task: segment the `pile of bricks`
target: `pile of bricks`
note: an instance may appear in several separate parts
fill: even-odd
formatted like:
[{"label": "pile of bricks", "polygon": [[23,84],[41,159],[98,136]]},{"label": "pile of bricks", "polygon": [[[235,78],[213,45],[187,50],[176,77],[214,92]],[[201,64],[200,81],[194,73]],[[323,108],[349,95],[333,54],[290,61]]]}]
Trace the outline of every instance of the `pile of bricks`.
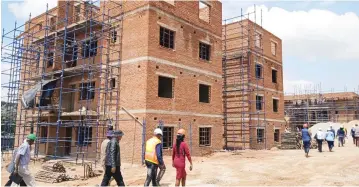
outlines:
[{"label": "pile of bricks", "polygon": [[[281,149],[302,149],[303,147],[303,145],[301,133],[295,132],[289,132],[287,133],[283,133],[281,137]],[[313,149],[317,149],[318,146],[316,141],[312,139],[310,148]]]}]

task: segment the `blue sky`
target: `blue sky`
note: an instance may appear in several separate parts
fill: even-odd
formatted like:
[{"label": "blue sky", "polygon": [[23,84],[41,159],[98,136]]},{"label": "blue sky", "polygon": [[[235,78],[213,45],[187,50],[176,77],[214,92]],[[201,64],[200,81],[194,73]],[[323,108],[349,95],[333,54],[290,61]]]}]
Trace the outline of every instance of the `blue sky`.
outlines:
[{"label": "blue sky", "polygon": [[[319,84],[323,91],[328,91],[333,89],[336,91],[352,91],[359,88],[359,77],[358,73],[359,69],[359,2],[350,1],[346,2],[340,1],[234,1],[222,0],[223,6],[223,19],[240,15],[240,7],[245,11],[252,9],[254,3],[256,4],[257,10],[262,9],[263,13],[263,27],[282,39],[283,45],[283,63],[285,92],[290,93],[294,92],[294,87],[313,87]],[[1,27],[6,30],[13,29],[15,20],[22,25],[27,18],[31,10],[34,16],[44,11],[46,7],[46,2],[38,0],[27,0],[25,1],[2,1],[2,6]],[[56,5],[56,0],[48,0],[50,7]]]}]

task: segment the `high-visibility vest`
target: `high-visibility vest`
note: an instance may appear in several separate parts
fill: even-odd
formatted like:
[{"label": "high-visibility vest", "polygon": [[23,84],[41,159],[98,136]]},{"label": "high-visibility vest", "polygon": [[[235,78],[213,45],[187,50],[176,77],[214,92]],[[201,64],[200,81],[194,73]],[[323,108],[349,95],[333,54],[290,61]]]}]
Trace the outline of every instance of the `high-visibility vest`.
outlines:
[{"label": "high-visibility vest", "polygon": [[157,137],[152,137],[151,139],[147,140],[146,145],[145,156],[145,160],[153,163],[158,165],[159,163],[157,157],[156,150],[156,146],[161,143],[161,139],[160,141]]}]

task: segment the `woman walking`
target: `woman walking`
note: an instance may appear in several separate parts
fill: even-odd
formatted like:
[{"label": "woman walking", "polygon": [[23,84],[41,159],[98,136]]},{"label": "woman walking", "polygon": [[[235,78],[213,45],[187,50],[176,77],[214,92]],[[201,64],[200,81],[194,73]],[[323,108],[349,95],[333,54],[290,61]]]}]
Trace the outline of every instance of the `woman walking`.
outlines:
[{"label": "woman walking", "polygon": [[190,171],[191,171],[193,167],[191,158],[188,146],[184,141],[185,135],[185,130],[183,129],[179,129],[177,133],[177,138],[175,143],[173,147],[172,160],[172,166],[176,168],[176,181],[175,186],[179,186],[181,181],[183,187],[184,185],[185,187],[186,179],[185,161],[185,157],[187,157],[187,158],[190,163]]}]

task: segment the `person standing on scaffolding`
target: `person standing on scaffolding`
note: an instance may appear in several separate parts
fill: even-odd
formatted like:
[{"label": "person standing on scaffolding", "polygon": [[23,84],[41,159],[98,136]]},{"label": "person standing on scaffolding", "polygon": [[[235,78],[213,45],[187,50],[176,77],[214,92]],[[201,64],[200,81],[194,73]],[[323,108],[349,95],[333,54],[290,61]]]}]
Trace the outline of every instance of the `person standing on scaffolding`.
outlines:
[{"label": "person standing on scaffolding", "polygon": [[113,132],[113,133],[111,141],[107,144],[106,151],[106,155],[105,162],[106,168],[103,179],[101,185],[102,186],[108,186],[111,178],[112,177],[114,178],[117,184],[117,186],[125,186],[122,175],[120,170],[121,168],[120,148],[119,143],[122,138],[124,134],[121,130],[117,130]]},{"label": "person standing on scaffolding", "polygon": [[303,146],[305,153],[305,155],[308,159],[309,155],[310,145],[311,138],[311,134],[308,129],[308,124],[304,124],[303,127],[302,132],[302,136]]}]

